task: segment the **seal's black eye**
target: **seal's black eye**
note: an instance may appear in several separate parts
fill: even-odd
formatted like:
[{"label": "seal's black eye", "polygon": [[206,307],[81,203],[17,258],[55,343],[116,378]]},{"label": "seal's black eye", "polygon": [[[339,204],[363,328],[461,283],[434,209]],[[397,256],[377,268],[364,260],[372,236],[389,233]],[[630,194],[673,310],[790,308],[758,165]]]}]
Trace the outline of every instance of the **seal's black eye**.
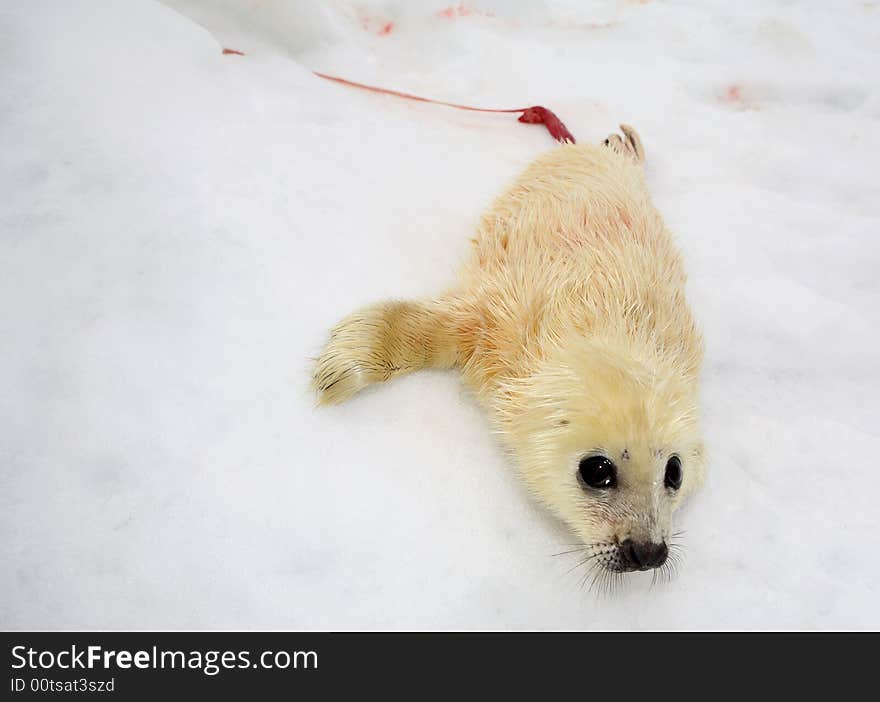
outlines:
[{"label": "seal's black eye", "polygon": [[681,487],[683,474],[680,460],[678,456],[673,455],[669,459],[666,466],[664,483],[667,487],[673,490],[677,490]]},{"label": "seal's black eye", "polygon": [[580,479],[585,485],[595,489],[607,489],[615,487],[617,482],[616,475],[616,467],[608,457],[600,456],[589,456],[582,459],[579,464],[578,473]]}]

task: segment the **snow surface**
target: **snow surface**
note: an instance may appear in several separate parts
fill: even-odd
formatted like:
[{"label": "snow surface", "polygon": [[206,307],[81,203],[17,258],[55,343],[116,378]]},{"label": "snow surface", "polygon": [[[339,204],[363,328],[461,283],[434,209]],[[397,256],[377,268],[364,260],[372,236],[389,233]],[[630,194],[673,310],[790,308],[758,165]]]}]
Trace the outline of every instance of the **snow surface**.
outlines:
[{"label": "snow surface", "polygon": [[[0,5],[0,322],[0,626],[5,629],[122,628],[422,629],[873,628],[880,626],[878,513],[880,285],[880,84],[880,8],[877,3],[701,2],[363,2],[30,0]],[[348,89],[313,77],[311,68],[446,100],[501,107],[543,104],[555,110],[580,140],[601,140],[622,122],[635,124],[646,143],[649,185],[687,257],[692,302],[705,331],[704,422],[711,459],[707,486],[680,514],[687,560],[675,581],[654,587],[639,573],[613,598],[586,592],[563,549],[572,537],[528,499],[474,401],[451,373],[422,373],[373,389],[340,408],[316,409],[307,385],[310,363],[336,319],[371,300],[432,294],[450,283],[483,207],[529,160],[553,146],[544,128],[519,125],[513,116],[466,113]]]}]

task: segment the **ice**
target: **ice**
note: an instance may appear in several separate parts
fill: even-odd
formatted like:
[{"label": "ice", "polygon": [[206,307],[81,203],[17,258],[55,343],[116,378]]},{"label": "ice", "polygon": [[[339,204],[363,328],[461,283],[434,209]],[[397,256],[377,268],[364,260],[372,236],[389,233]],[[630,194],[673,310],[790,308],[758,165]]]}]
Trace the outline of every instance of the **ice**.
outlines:
[{"label": "ice", "polygon": [[[9,629],[105,628],[506,629],[878,628],[878,575],[880,264],[880,86],[876,80],[880,7],[872,3],[704,2],[364,2],[32,0],[0,7],[0,237],[0,424],[0,626]],[[565,550],[573,537],[529,500],[481,412],[453,373],[422,373],[373,389],[339,408],[316,409],[308,387],[310,361],[339,317],[371,300],[434,294],[450,282],[482,210],[525,163],[554,145],[543,128],[518,124],[514,116],[466,113],[357,91],[319,80],[312,69],[450,101],[505,108],[542,104],[556,111],[579,140],[601,140],[623,121],[637,126],[645,142],[651,191],[687,256],[690,296],[708,342],[702,407],[710,459],[707,487],[679,514],[687,560],[674,581],[654,586],[640,573],[612,598],[587,591]]]}]

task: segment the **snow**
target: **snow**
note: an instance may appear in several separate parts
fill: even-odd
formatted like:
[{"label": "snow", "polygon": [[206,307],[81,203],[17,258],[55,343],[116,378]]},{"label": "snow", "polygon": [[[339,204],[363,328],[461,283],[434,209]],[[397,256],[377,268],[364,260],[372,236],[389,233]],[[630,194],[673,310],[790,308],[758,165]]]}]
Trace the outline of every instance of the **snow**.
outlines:
[{"label": "snow", "polygon": [[[880,264],[880,86],[877,81],[880,9],[876,3],[700,2],[363,2],[32,0],[0,6],[0,237],[0,481],[0,626],[5,629],[110,628],[243,629],[859,629],[880,627],[878,576]],[[312,76],[313,69],[445,100],[496,107],[542,104],[556,111],[579,140],[600,140],[625,121],[638,127],[648,151],[647,175],[658,206],[679,238],[690,273],[689,293],[708,342],[702,405],[710,460],[707,485],[678,516],[687,556],[677,579],[655,587],[640,573],[611,598],[584,590],[568,556],[554,557],[573,537],[527,498],[479,408],[452,373],[420,373],[374,389],[338,408],[316,409],[308,385],[310,362],[338,317],[372,300],[433,294],[450,283],[483,207],[529,160],[553,146],[545,131],[509,116],[468,113],[348,89]]]}]

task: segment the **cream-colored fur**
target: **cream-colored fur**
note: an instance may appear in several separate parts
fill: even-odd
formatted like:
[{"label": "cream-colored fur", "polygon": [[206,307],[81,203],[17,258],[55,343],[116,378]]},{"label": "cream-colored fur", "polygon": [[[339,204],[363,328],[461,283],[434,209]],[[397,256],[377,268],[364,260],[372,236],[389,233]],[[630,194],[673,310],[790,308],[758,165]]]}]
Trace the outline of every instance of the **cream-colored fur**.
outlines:
[{"label": "cream-colored fur", "polygon": [[[635,131],[622,124],[623,138],[615,135],[599,146],[563,144],[534,161],[483,217],[458,283],[440,297],[421,301],[384,303],[365,308],[344,319],[334,330],[316,365],[313,379],[322,403],[342,401],[367,385],[424,367],[457,367],[487,410],[533,494],[568,524],[605,565],[614,566],[614,546],[627,538],[655,541],[669,538],[671,513],[702,480],[703,462],[697,409],[702,343],[685,298],[685,274],[680,256],[649,195],[641,168],[644,151]],[[618,464],[619,486],[612,495],[595,494],[578,483],[576,472],[580,458],[591,453],[602,453]],[[674,452],[685,467],[683,487],[674,493],[663,486],[665,463]]]}]

